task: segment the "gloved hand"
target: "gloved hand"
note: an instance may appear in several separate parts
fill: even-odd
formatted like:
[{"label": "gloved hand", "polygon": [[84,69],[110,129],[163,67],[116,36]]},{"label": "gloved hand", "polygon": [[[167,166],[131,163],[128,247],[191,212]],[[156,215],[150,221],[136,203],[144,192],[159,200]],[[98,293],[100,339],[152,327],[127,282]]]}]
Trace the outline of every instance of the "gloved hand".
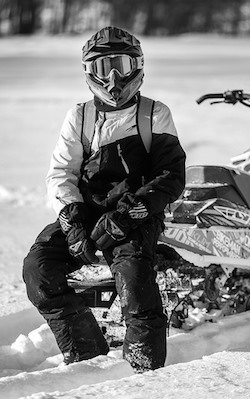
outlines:
[{"label": "gloved hand", "polygon": [[127,234],[131,230],[133,223],[127,214],[123,214],[118,211],[112,211],[104,214],[97,222],[91,234],[91,238],[95,243],[96,247],[101,250],[107,249],[108,247],[113,246],[118,242],[126,238]]},{"label": "gloved hand", "polygon": [[99,262],[99,258],[95,255],[96,249],[93,241],[87,236],[86,227],[86,221],[85,214],[86,210],[83,203],[73,203],[65,206],[61,211],[59,215],[59,220],[62,230],[65,234],[67,238],[69,253],[76,258],[79,264],[90,264]]},{"label": "gloved hand", "polygon": [[94,243],[91,239],[86,237],[86,231],[83,226],[73,226],[68,233],[67,236],[68,245],[69,249],[69,253],[77,259],[80,264],[91,264],[99,262],[99,258],[95,255],[96,249]]},{"label": "gloved hand", "polygon": [[138,224],[145,221],[150,215],[147,206],[144,204],[142,200],[138,198],[133,194],[129,193],[125,193],[119,201],[118,200],[117,209],[122,213],[127,213],[131,219],[132,219]]},{"label": "gloved hand", "polygon": [[134,229],[138,227],[138,224],[142,223],[146,219],[149,214],[145,205],[141,201],[137,201],[132,194],[125,194],[122,198],[117,205],[117,210],[106,213],[99,219],[94,228],[91,234],[91,239],[95,242],[97,249],[103,250],[115,245],[120,241],[124,240],[129,232]]}]

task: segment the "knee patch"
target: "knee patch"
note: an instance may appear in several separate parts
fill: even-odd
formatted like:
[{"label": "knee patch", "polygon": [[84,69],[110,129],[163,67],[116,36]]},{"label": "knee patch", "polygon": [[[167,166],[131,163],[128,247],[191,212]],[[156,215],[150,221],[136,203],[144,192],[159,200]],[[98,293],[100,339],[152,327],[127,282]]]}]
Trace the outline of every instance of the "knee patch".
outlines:
[{"label": "knee patch", "polygon": [[113,252],[114,258],[114,263],[115,263],[121,259],[132,258],[137,258],[141,256],[142,256],[142,249],[138,242],[136,241],[131,241],[129,242],[124,244],[116,247]]},{"label": "knee patch", "polygon": [[112,272],[115,277],[117,291],[119,295],[124,316],[129,317],[129,315],[142,313],[151,309],[155,309],[159,307],[159,294],[158,287],[155,281],[155,273],[152,267],[151,261],[145,257],[143,257],[139,247],[133,243],[127,243],[114,249],[114,261],[111,267]]},{"label": "knee patch", "polygon": [[118,273],[123,276],[123,280],[126,282],[128,280],[133,284],[142,283],[150,277],[154,273],[151,264],[150,260],[143,256],[142,250],[138,243],[134,241],[130,242],[122,245],[115,248],[113,252],[114,256],[113,264],[111,266],[111,270],[114,275]]}]

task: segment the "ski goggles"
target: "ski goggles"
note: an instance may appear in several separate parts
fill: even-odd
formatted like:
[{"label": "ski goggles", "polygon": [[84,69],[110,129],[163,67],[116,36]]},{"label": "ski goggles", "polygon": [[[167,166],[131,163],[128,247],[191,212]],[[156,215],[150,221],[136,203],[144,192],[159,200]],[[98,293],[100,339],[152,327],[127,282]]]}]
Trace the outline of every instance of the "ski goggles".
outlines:
[{"label": "ski goggles", "polygon": [[137,57],[132,57],[126,54],[117,54],[115,55],[109,55],[98,58],[92,61],[83,62],[84,72],[93,74],[95,76],[100,79],[107,79],[109,76],[112,70],[116,70],[121,77],[127,77],[133,72],[138,69],[142,69],[144,62],[143,56]]}]

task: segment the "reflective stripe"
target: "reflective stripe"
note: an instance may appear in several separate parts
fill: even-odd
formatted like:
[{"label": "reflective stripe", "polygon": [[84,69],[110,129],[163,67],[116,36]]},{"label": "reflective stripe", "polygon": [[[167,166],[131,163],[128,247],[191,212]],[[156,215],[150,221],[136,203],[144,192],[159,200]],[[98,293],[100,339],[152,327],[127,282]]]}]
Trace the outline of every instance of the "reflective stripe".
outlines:
[{"label": "reflective stripe", "polygon": [[129,168],[126,162],[123,157],[122,152],[122,150],[120,144],[117,145],[118,155],[120,158],[124,168],[127,174],[129,174]]}]

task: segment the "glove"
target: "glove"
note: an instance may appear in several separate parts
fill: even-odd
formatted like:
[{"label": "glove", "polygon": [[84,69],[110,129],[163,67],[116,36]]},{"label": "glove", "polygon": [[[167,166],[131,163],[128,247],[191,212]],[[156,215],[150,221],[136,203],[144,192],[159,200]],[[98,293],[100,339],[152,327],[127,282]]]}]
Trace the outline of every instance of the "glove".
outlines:
[{"label": "glove", "polygon": [[77,259],[78,262],[83,265],[91,264],[99,262],[99,258],[95,255],[96,249],[93,241],[86,237],[86,231],[83,226],[73,226],[68,233],[67,236],[68,245],[70,254]]},{"label": "glove", "polygon": [[128,233],[133,227],[133,222],[128,215],[120,213],[119,211],[110,211],[112,212],[105,213],[97,222],[90,236],[93,241],[95,241],[95,244],[98,249],[103,250],[108,248],[117,244],[117,242],[121,241],[125,239]]},{"label": "glove", "polygon": [[131,219],[132,219],[138,224],[145,221],[149,216],[149,211],[147,207],[143,202],[143,201],[138,198],[136,198],[134,194],[129,193],[125,193],[121,199],[119,201],[117,205],[117,210],[121,212],[122,213],[127,213]]},{"label": "glove", "polygon": [[99,258],[95,255],[96,249],[94,243],[87,235],[86,228],[86,216],[85,218],[86,210],[84,203],[73,203],[65,206],[61,211],[59,215],[59,220],[61,228],[65,235],[66,235],[70,254],[75,257],[77,261],[81,264],[86,264],[99,263]]},{"label": "glove", "polygon": [[91,239],[96,242],[96,247],[101,250],[106,249],[117,244],[117,242],[124,240],[127,236],[130,231],[137,228],[139,223],[141,223],[148,217],[149,213],[146,207],[142,202],[136,199],[134,195],[126,193],[118,203],[116,211],[109,212],[104,214],[98,221],[95,226],[91,234]]}]

